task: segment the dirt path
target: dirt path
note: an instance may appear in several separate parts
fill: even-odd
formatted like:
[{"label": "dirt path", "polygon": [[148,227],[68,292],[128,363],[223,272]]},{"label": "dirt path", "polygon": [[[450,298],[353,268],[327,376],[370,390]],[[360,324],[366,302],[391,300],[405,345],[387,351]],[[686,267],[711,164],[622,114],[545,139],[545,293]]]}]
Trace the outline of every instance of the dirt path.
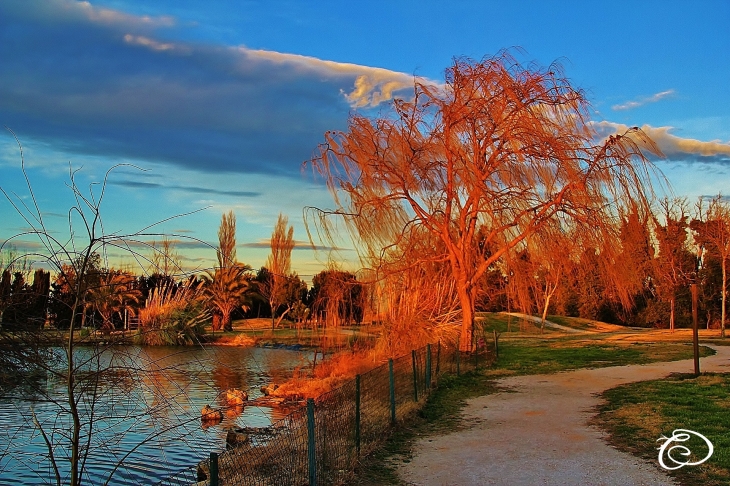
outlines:
[{"label": "dirt path", "polygon": [[[595,394],[624,383],[662,378],[672,372],[693,372],[692,360],[682,361],[573,371],[555,374],[512,377],[500,380],[500,385],[511,390],[470,400],[462,414],[471,428],[446,435],[421,439],[414,445],[414,456],[411,462],[400,465],[398,471],[401,478],[413,485],[561,485],[628,485],[677,485],[658,465],[618,451],[605,443],[602,432],[587,425],[600,401]],[[716,347],[717,355],[701,359],[701,370],[730,372],[730,347]]]}]

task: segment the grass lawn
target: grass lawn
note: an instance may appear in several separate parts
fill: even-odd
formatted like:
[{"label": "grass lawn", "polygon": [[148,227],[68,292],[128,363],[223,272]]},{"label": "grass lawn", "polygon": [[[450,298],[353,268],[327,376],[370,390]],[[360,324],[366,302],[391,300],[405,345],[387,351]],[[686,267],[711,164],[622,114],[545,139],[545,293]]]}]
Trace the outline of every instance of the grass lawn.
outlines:
[{"label": "grass lawn", "polygon": [[[714,453],[708,461],[698,466],[686,466],[671,473],[684,485],[725,485],[730,483],[730,374],[705,374],[698,377],[691,375],[677,375],[666,379],[628,384],[607,391],[602,395],[607,401],[593,422],[609,431],[611,443],[618,448],[641,456],[655,462],[658,458],[659,436],[670,437],[674,429],[687,429],[701,433],[714,444]],[[693,460],[700,460],[706,455],[707,449],[700,438],[684,443],[693,453]],[[683,458],[675,452],[674,457]],[[672,465],[665,459],[667,466]]]},{"label": "grass lawn", "polygon": [[[624,343],[604,342],[593,339],[567,337],[557,339],[543,340],[513,339],[499,341],[499,358],[492,368],[484,372],[489,375],[496,376],[551,373],[582,368],[590,368],[689,359],[693,357],[692,344],[678,343]],[[701,357],[714,354],[710,348],[702,346],[699,351]]]}]

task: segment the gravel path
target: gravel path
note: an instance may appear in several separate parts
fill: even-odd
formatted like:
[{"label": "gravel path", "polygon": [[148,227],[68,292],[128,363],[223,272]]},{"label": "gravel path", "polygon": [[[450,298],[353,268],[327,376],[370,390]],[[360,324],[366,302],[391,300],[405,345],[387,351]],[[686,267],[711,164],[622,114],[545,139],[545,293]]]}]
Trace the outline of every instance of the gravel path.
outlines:
[{"label": "gravel path", "polygon": [[[555,374],[512,377],[501,379],[498,383],[508,391],[469,400],[462,414],[471,428],[441,436],[424,438],[415,443],[413,461],[399,465],[398,472],[402,479],[413,485],[554,485],[559,486],[576,485],[677,485],[655,462],[651,463],[614,449],[603,440],[604,433],[587,425],[601,401],[595,394],[624,383],[662,378],[673,372],[693,372],[692,360],[683,361],[582,370]],[[730,372],[730,346],[715,347],[718,354],[701,359],[701,371]]]}]

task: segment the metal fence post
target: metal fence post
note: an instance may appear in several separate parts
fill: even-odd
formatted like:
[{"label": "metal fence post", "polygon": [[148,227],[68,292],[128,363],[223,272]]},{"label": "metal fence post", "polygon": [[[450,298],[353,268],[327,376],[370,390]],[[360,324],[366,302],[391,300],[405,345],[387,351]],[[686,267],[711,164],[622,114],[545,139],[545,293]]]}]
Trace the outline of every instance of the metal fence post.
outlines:
[{"label": "metal fence post", "polygon": [[412,362],[413,374],[414,396],[414,401],[418,403],[418,379],[417,372],[416,355],[416,351],[412,349]]},{"label": "metal fence post", "polygon": [[355,380],[355,406],[356,404],[355,413],[355,438],[357,457],[361,456],[360,455],[361,439],[361,377],[358,373]]},{"label": "metal fence post", "polygon": [[431,344],[427,344],[426,359],[426,389],[430,391],[431,385]]},{"label": "metal fence post", "polygon": [[308,462],[309,484],[311,486],[316,486],[317,482],[316,465],[316,451],[315,428],[315,406],[313,398],[309,398],[307,401],[307,420],[308,442]]},{"label": "metal fence post", "polygon": [[392,358],[388,360],[389,369],[389,373],[390,395],[391,417],[391,423],[394,424],[396,423],[396,413],[395,390],[395,384],[393,366],[393,360]]},{"label": "metal fence post", "polygon": [[209,466],[210,480],[209,482],[210,486],[219,486],[219,477],[218,458],[218,454],[214,452],[210,452],[210,462]]}]

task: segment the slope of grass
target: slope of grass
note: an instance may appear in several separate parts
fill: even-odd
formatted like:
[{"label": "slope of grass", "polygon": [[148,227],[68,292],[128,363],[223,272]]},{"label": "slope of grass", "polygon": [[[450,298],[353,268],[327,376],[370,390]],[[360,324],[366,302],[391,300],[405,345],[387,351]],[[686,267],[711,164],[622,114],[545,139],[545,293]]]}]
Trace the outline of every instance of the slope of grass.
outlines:
[{"label": "slope of grass", "polygon": [[[499,346],[499,358],[492,369],[486,372],[492,375],[529,374],[551,373],[582,368],[591,368],[635,364],[643,364],[660,361],[672,361],[693,358],[692,345],[681,343],[646,343],[620,344],[571,338],[547,340],[503,340]],[[709,348],[702,346],[700,350],[700,356],[707,356],[715,353]]]},{"label": "slope of grass", "polygon": [[549,333],[553,330],[546,328],[542,333],[539,324],[515,316],[511,316],[501,313],[495,313],[481,312],[476,314],[476,320],[477,332],[481,331],[490,336],[495,329],[498,333],[511,333],[536,334]]},{"label": "slope of grass", "polygon": [[[667,379],[627,384],[604,392],[603,396],[608,402],[600,408],[594,423],[609,431],[611,443],[618,448],[641,456],[653,462],[658,460],[657,448],[662,444],[657,441],[661,436],[670,437],[675,429],[687,429],[701,433],[714,444],[714,453],[708,461],[698,466],[686,466],[671,473],[684,485],[694,485],[698,484],[714,486],[730,484],[730,374],[705,374],[698,377],[690,375],[676,375]],[[702,459],[708,451],[701,439],[684,443],[692,452],[694,461]],[[682,458],[676,451],[673,457]]]}]

